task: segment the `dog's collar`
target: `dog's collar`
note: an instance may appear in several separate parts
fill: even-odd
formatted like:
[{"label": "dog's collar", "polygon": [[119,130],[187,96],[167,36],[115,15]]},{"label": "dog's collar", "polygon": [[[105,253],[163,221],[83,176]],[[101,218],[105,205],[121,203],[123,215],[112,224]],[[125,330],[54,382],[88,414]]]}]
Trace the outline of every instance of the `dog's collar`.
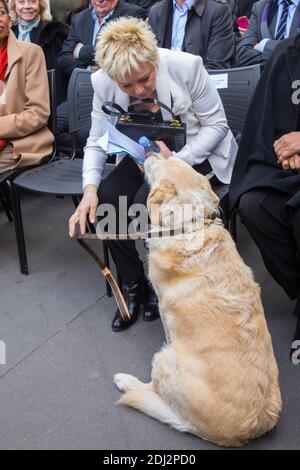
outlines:
[{"label": "dog's collar", "polygon": [[[152,230],[145,232],[139,232],[128,234],[114,234],[88,233],[84,235],[77,235],[75,238],[78,240],[82,239],[95,240],[117,240],[121,241],[124,240],[134,240],[143,239],[143,240],[155,238],[160,238],[164,236],[169,236],[173,237],[178,235],[182,235],[186,232],[183,231],[183,226],[175,226],[161,228],[163,227],[158,227]],[[213,224],[223,226],[223,223],[216,213],[204,218],[203,220],[192,220],[189,225],[188,233],[192,233],[198,229],[200,224],[208,225],[209,226]],[[186,223],[184,227],[188,227]]]},{"label": "dog's collar", "polygon": [[185,233],[183,229],[189,226],[188,233],[191,233],[199,229],[200,224],[209,225],[215,224],[216,225],[223,226],[223,223],[220,217],[220,213],[219,209],[200,220],[193,219],[189,224],[184,224],[184,226],[172,226],[164,228],[160,226],[155,227],[154,230],[150,230],[145,232],[140,232],[128,234],[114,234],[88,233],[84,235],[77,235],[76,238],[78,240],[82,239],[97,240],[119,240],[119,241],[143,239],[143,240],[155,238],[160,238],[166,235],[171,236],[183,235]]}]

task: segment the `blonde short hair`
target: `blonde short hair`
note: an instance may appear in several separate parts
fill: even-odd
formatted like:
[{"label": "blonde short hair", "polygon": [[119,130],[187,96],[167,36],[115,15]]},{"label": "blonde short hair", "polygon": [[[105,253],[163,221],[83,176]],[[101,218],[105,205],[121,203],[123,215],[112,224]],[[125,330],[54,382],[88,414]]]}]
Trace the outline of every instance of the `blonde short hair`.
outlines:
[{"label": "blonde short hair", "polygon": [[139,71],[142,65],[146,63],[156,66],[158,61],[158,50],[156,38],[149,25],[143,20],[131,17],[122,17],[108,23],[101,31],[98,37],[98,41],[96,47],[96,61],[105,72],[114,80],[119,81],[123,81],[126,76],[130,76]]},{"label": "blonde short hair", "polygon": [[[15,4],[16,4],[16,0],[9,0],[8,5],[9,9],[9,13],[13,24],[17,24],[18,22],[18,17],[16,13]],[[45,0],[39,0],[40,14],[41,19],[44,20],[50,20],[53,18],[46,13],[47,8],[47,4]]]}]

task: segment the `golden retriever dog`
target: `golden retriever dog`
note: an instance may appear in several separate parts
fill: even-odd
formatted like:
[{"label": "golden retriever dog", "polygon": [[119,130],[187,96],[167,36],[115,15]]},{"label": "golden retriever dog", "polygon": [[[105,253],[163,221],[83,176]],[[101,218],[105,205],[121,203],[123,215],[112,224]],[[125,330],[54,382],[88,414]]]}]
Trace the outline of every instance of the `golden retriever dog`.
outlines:
[{"label": "golden retriever dog", "polygon": [[[151,188],[148,200],[148,208],[153,229],[157,229],[161,222],[163,228],[185,223],[185,233],[168,237],[154,238],[149,241],[149,277],[158,296],[161,317],[168,343],[153,357],[151,382],[146,384],[128,374],[115,374],[115,385],[124,393],[118,403],[133,407],[160,421],[169,425],[180,431],[192,433],[205,440],[224,446],[240,446],[268,432],[276,425],[282,405],[278,379],[278,370],[261,302],[259,285],[255,282],[250,268],[246,266],[238,253],[231,237],[218,218],[214,219],[219,201],[206,178],[195,171],[187,164],[175,157],[166,159],[159,155],[150,155],[145,164],[145,173]],[[202,211],[180,211],[185,204],[202,207]]]}]

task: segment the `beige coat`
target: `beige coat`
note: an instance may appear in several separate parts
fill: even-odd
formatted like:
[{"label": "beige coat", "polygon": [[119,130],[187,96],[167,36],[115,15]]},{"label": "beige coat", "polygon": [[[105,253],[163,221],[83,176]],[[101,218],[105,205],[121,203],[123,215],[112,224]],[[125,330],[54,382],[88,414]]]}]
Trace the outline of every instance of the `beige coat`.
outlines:
[{"label": "beige coat", "polygon": [[8,40],[8,65],[5,76],[5,89],[0,99],[0,139],[8,140],[13,146],[13,155],[16,160],[16,165],[21,167],[30,165],[39,164],[44,157],[51,154],[54,137],[47,127],[47,123],[50,112],[48,82],[44,55],[42,49],[36,45],[19,42],[11,31]]}]

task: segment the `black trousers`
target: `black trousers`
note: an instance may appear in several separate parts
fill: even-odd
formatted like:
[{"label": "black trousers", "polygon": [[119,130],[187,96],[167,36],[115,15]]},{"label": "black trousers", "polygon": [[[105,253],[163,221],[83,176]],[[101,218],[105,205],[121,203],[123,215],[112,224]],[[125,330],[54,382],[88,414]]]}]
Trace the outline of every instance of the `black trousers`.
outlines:
[{"label": "black trousers", "polygon": [[[131,221],[127,211],[120,213],[120,196],[126,196],[128,209],[133,204],[145,204],[149,193],[149,185],[144,181],[144,177],[135,162],[129,157],[125,157],[99,186],[98,195],[100,205],[105,204],[110,204],[115,208],[116,214],[116,228],[117,234],[120,230],[120,219],[122,218],[121,224],[127,228]],[[134,241],[107,241],[109,249],[115,264],[123,282],[135,281],[144,276],[144,271],[143,264],[139,257]],[[98,220],[104,219],[104,214],[102,218],[98,216]]]},{"label": "black trousers", "polygon": [[[71,154],[72,145],[70,136],[69,131],[69,111],[68,102],[66,101],[57,106],[57,149],[59,153]],[[85,147],[87,139],[88,138],[90,129],[84,129],[77,132],[77,156],[83,156],[83,148]]]},{"label": "black trousers", "polygon": [[[286,208],[286,204],[289,197],[276,191],[259,189],[255,189],[246,193],[241,197],[239,205],[239,212],[242,220],[260,251],[266,267],[273,278],[285,291],[291,299],[299,299],[293,314],[300,317],[300,209],[291,212]],[[268,200],[266,205],[266,195]]]},{"label": "black trousers", "polygon": [[[116,167],[105,180],[102,181],[99,187],[98,193],[100,205],[107,204],[111,204],[115,209],[117,217],[117,225],[116,227],[117,233],[124,233],[120,227],[118,221],[122,219],[122,227],[128,227],[132,220],[127,211],[120,214],[119,209],[120,196],[126,196],[128,209],[133,204],[143,204],[145,212],[143,219],[147,221],[143,227],[139,227],[140,232],[148,230],[148,218],[146,204],[150,188],[143,175],[134,161],[129,157],[125,157]],[[107,241],[110,252],[123,282],[135,281],[141,278],[144,274],[143,264],[139,257],[134,241]],[[196,170],[204,174],[208,173],[212,170],[207,160],[203,165],[199,165]],[[106,213],[102,216],[98,217],[98,221],[104,220]]]}]

